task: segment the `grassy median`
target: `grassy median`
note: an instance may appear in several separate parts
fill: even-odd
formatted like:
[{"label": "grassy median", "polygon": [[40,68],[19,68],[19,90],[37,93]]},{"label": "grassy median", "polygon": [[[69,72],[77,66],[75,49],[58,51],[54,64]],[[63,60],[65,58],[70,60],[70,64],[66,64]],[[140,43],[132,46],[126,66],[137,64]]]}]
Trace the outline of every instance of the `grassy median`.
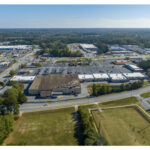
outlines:
[{"label": "grassy median", "polygon": [[138,99],[135,97],[131,97],[122,99],[119,100],[111,101],[100,103],[99,104],[100,107],[105,107],[118,106],[124,105],[137,104],[139,103]]},{"label": "grassy median", "polygon": [[141,94],[141,97],[145,98],[149,98],[150,96],[150,92],[145,93]]}]

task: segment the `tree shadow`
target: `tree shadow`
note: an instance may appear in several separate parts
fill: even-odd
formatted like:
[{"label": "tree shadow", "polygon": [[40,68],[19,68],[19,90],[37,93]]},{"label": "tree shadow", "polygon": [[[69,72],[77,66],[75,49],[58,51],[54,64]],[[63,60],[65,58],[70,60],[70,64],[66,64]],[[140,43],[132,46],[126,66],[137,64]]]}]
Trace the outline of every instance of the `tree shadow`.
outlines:
[{"label": "tree shadow", "polygon": [[78,141],[78,145],[83,146],[84,144],[84,139],[83,128],[82,128],[80,115],[78,111],[77,111],[73,113],[72,114],[75,122],[74,131],[75,131],[74,136],[77,140]]}]

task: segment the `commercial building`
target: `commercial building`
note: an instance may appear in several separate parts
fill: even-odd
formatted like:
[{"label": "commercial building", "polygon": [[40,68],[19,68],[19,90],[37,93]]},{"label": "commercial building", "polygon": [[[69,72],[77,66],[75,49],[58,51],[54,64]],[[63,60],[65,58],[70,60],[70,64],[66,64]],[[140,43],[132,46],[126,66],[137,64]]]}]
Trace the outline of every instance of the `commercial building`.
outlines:
[{"label": "commercial building", "polygon": [[110,50],[111,51],[122,51],[127,50],[125,48],[121,47],[117,44],[113,44],[115,45],[108,45],[108,47]]},{"label": "commercial building", "polygon": [[79,74],[78,77],[80,81],[88,81],[86,82],[90,81],[94,81],[94,78],[92,74]]},{"label": "commercial building", "polygon": [[111,73],[110,75],[109,73],[110,81],[113,82],[126,82],[127,80],[127,79],[124,75],[120,73],[116,73],[115,75],[115,73]]},{"label": "commercial building", "polygon": [[0,66],[4,67],[2,66],[7,66],[11,63],[9,62],[0,62]]},{"label": "commercial building", "polygon": [[146,79],[148,77],[143,74],[144,73],[138,72],[134,72],[132,73],[123,73],[124,76],[130,80],[142,79]]},{"label": "commercial building", "polygon": [[10,50],[25,50],[32,49],[32,46],[30,45],[8,45],[6,46],[0,46],[0,51],[4,51],[8,50],[12,51]]},{"label": "commercial building", "polygon": [[26,76],[17,75],[13,76],[10,80],[11,81],[20,82],[24,83],[28,83],[34,81],[36,77],[34,76]]},{"label": "commercial building", "polygon": [[121,54],[128,55],[134,52],[130,51],[124,50],[126,51],[111,51],[112,54],[121,55]]},{"label": "commercial building", "polygon": [[132,51],[128,50],[120,45],[108,45],[109,48],[112,54],[117,54],[115,55],[119,54],[118,55],[122,54],[127,55],[133,53]]},{"label": "commercial building", "polygon": [[127,65],[125,66],[130,70],[134,72],[142,72],[144,70],[135,65],[129,64]]},{"label": "commercial building", "polygon": [[109,79],[109,78],[108,74],[104,73],[96,73],[98,74],[93,74],[94,80],[95,81],[108,81]]},{"label": "commercial building", "polygon": [[94,78],[92,74],[85,74],[85,80],[88,81],[94,81]]},{"label": "commercial building", "polygon": [[54,95],[73,94],[77,94],[81,93],[81,88],[78,76],[77,74],[50,74],[48,75],[38,75],[30,87],[28,92],[32,95],[37,95],[41,97],[48,97]]},{"label": "commercial building", "polygon": [[85,75],[83,74],[79,74],[78,77],[80,81],[85,81]]},{"label": "commercial building", "polygon": [[90,53],[96,53],[97,49],[98,49],[95,45],[91,44],[80,44],[80,48],[84,50],[85,52]]},{"label": "commercial building", "polygon": [[131,64],[131,62],[127,60],[115,60],[113,63],[116,65],[120,65]]}]

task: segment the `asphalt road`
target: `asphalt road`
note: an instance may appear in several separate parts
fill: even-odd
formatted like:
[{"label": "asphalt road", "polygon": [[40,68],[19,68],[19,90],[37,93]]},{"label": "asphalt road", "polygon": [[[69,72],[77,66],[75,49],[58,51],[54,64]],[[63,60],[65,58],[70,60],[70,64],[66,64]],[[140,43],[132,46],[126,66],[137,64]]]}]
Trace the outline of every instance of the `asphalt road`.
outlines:
[{"label": "asphalt road", "polygon": [[21,64],[29,62],[29,58],[31,61],[33,58],[33,56],[34,52],[33,52],[26,54],[24,57],[17,59],[18,62],[14,64],[3,72],[3,73],[0,74],[0,81],[3,81],[5,78],[5,76],[9,75],[10,70],[14,70],[18,69]]},{"label": "asphalt road", "polygon": [[147,86],[136,90],[124,92],[112,94],[105,95],[103,96],[90,98],[74,100],[62,101],[58,102],[42,103],[27,103],[20,106],[20,111],[23,112],[30,112],[34,111],[50,109],[54,109],[68,107],[79,105],[83,105],[102,102],[106,101],[115,100],[116,100],[129,97],[133,96],[137,96],[143,93],[148,92],[150,91],[150,86]]},{"label": "asphalt road", "polygon": [[150,111],[150,104],[148,102],[150,99],[150,98],[144,98],[139,95],[139,96],[136,97],[140,100],[140,103],[145,109],[146,110]]}]

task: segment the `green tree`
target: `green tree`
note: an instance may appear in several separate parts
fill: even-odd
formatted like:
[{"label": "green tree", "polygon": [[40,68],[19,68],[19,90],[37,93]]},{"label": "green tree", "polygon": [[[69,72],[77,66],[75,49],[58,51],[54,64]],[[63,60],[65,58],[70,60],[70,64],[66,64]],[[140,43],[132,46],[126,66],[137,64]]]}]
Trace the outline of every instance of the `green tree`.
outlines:
[{"label": "green tree", "polygon": [[10,70],[9,74],[11,75],[9,76],[13,76],[17,73],[16,72],[15,70]]},{"label": "green tree", "polygon": [[4,103],[7,109],[7,113],[13,112],[15,114],[19,114],[19,107],[17,99],[14,95],[10,95],[6,97],[5,98],[5,99]]},{"label": "green tree", "polygon": [[24,94],[20,91],[18,95],[18,102],[19,104],[23,104],[23,103],[27,102],[27,98],[25,94]]}]

